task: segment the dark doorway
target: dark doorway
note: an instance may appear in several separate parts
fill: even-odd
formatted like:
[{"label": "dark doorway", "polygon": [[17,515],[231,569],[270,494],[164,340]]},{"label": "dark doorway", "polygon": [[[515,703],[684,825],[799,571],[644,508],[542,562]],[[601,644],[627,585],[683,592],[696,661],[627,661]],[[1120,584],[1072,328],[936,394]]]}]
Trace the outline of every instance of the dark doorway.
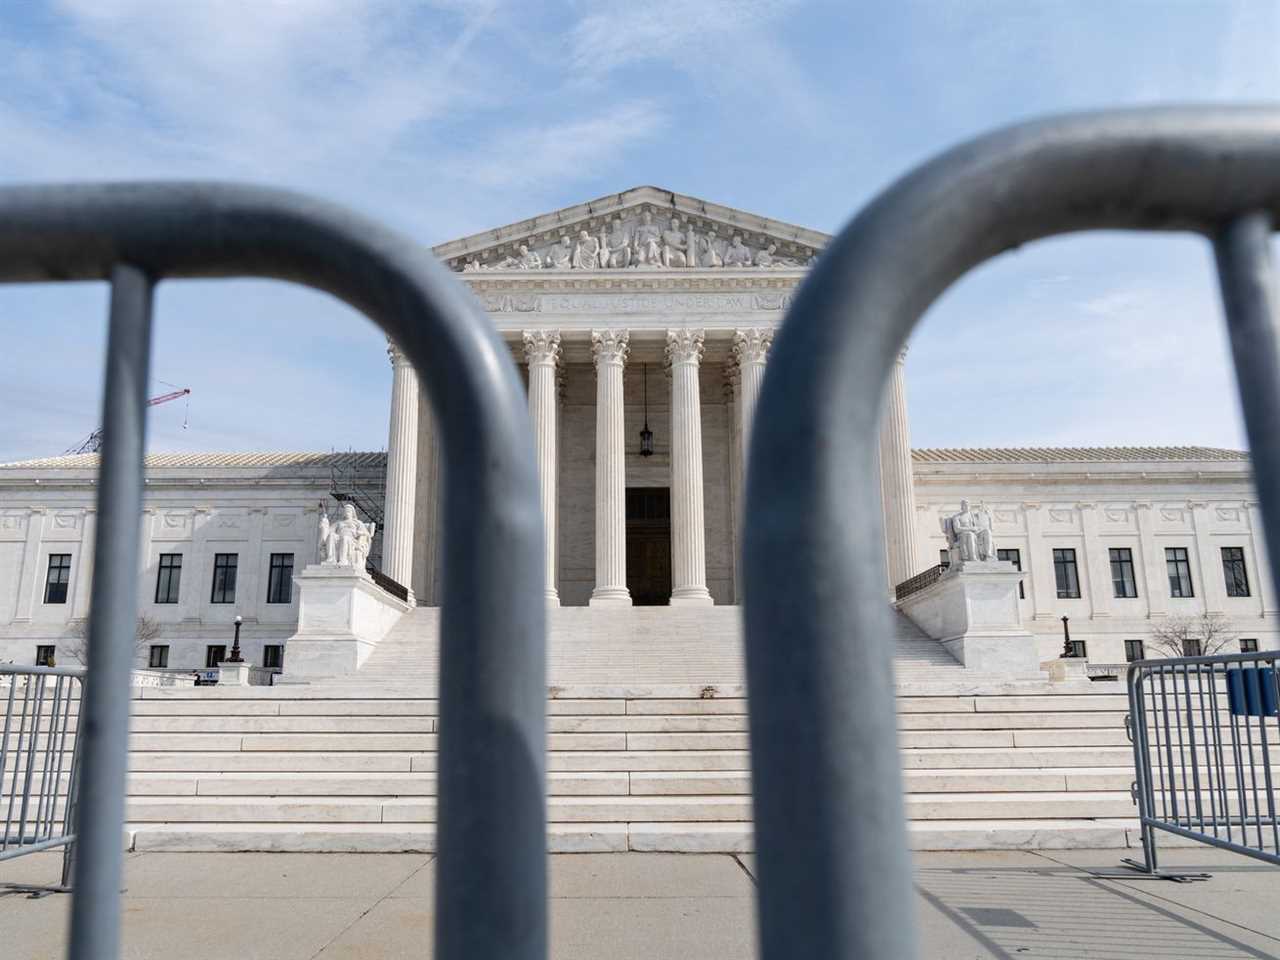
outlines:
[{"label": "dark doorway", "polygon": [[671,592],[671,521],[669,488],[641,487],[626,489],[626,558],[627,584],[634,605],[668,605]]}]

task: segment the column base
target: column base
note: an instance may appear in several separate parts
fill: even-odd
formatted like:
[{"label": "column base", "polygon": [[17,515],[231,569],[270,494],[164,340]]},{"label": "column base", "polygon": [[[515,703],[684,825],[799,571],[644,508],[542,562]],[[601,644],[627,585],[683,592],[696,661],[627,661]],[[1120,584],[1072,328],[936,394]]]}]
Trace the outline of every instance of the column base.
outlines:
[{"label": "column base", "polygon": [[557,590],[553,589],[546,590],[545,599],[548,607],[558,607],[561,605]]},{"label": "column base", "polygon": [[686,587],[678,588],[673,592],[669,600],[669,606],[711,606],[715,604],[706,587]]},{"label": "column base", "polygon": [[632,600],[628,588],[615,586],[596,587],[588,601],[588,606],[632,606]]}]

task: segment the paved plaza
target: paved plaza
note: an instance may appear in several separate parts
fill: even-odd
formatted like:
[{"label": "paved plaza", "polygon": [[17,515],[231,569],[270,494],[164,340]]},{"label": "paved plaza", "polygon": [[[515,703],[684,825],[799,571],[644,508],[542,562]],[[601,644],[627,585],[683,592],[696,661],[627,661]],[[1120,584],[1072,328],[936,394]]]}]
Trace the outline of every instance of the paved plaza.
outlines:
[{"label": "paved plaza", "polygon": [[[1095,879],[1089,869],[1116,867],[1118,851],[936,853],[916,855],[917,910],[924,959],[967,960],[1039,957],[1188,960],[1280,957],[1280,870],[1243,858],[1203,848],[1169,851],[1168,864],[1212,871],[1209,882],[1182,884],[1137,879]],[[403,854],[190,854],[140,853],[127,858],[124,914],[126,958],[340,959],[429,957],[435,866],[432,856]],[[753,857],[626,853],[552,856],[551,864],[551,956],[557,960],[608,958],[612,960],[744,960],[755,956]],[[69,897],[31,899],[11,885],[50,882],[57,876],[57,856],[38,855],[0,866],[0,928],[5,958],[61,958]]]}]

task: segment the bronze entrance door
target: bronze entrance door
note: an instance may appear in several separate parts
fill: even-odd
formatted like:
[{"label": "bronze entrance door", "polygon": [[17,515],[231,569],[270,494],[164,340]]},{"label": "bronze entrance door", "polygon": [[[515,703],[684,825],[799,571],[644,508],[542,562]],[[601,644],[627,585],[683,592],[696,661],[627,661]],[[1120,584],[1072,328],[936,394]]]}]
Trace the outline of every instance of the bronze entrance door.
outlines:
[{"label": "bronze entrance door", "polygon": [[668,605],[671,591],[671,541],[670,488],[641,487],[626,489],[626,581],[634,605]]}]

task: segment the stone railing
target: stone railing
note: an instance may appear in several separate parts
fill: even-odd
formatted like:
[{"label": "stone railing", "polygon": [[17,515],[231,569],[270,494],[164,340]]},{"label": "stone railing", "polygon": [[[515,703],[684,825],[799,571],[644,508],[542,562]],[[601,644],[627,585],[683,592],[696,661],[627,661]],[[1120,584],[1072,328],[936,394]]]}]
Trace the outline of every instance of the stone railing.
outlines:
[{"label": "stone railing", "polygon": [[133,670],[131,674],[131,686],[138,687],[186,687],[195,685],[195,676],[193,671],[170,671],[146,668]]},{"label": "stone railing", "polygon": [[1091,680],[1119,680],[1125,676],[1129,667],[1129,663],[1087,663],[1085,669],[1087,677]]},{"label": "stone railing", "polygon": [[938,564],[902,582],[895,587],[895,601],[901,601],[912,594],[926,588],[939,580],[947,567],[943,564]]}]

